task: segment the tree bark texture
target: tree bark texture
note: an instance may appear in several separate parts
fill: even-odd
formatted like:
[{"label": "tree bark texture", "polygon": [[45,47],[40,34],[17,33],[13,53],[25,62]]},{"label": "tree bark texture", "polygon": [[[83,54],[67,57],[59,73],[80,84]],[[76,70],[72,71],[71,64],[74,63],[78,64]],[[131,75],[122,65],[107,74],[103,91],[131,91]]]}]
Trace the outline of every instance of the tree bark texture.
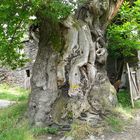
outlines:
[{"label": "tree bark texture", "polygon": [[49,39],[49,35],[54,29],[49,21],[44,19],[40,25],[40,29],[39,48],[37,57],[33,69],[33,75],[31,81],[32,92],[31,93],[29,103],[29,118],[31,123],[40,126],[44,125],[59,124],[66,124],[75,119],[79,119],[92,123],[96,117],[94,115],[103,115],[107,112],[114,108],[117,102],[115,89],[110,83],[108,79],[105,67],[106,66],[107,50],[106,48],[107,44],[105,40],[105,31],[108,24],[111,18],[114,14],[122,1],[118,0],[89,0],[77,9],[75,16],[70,16],[56,29],[62,32],[58,35],[60,35],[64,42],[61,53],[59,53],[53,49],[53,43]]}]

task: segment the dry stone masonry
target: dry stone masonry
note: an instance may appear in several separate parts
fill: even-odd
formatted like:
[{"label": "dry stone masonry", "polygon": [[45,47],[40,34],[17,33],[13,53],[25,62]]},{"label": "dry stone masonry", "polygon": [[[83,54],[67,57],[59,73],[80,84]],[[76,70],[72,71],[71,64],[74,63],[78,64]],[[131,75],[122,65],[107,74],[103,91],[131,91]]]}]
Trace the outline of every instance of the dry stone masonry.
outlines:
[{"label": "dry stone masonry", "polygon": [[6,83],[18,86],[25,88],[30,88],[30,79],[32,72],[32,67],[34,63],[36,56],[38,48],[38,43],[34,41],[30,40],[24,42],[25,46],[24,48],[24,52],[26,56],[29,60],[23,68],[19,68],[19,69],[13,71],[9,69],[1,67],[0,70],[0,83],[5,83],[6,81]]}]

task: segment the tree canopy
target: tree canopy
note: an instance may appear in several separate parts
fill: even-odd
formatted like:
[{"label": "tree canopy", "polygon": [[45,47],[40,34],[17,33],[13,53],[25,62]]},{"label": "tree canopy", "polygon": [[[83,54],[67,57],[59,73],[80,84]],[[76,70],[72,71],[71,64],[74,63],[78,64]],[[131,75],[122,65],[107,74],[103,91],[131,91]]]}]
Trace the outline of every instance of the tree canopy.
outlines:
[{"label": "tree canopy", "polygon": [[0,3],[0,61],[1,65],[7,65],[13,68],[22,67],[27,60],[24,53],[22,52],[23,46],[22,41],[26,32],[27,35],[28,31],[29,25],[39,22],[38,20],[35,20],[37,14],[42,14],[42,16],[50,18],[54,23],[57,23],[69,15],[72,10],[72,7],[76,4],[74,3],[70,3],[69,1],[61,0],[52,0],[54,1],[48,0],[44,0],[46,1],[40,0],[30,0],[24,1],[26,0],[5,0],[7,1],[2,0]]},{"label": "tree canopy", "polygon": [[[56,24],[60,22],[66,18],[74,9],[80,3],[85,1],[83,0],[78,1],[78,4],[76,0],[75,1],[67,0],[31,0],[11,0],[2,0],[0,3],[0,61],[1,65],[7,65],[13,68],[22,67],[27,60],[22,50],[23,49],[23,45],[22,41],[26,32],[27,35],[30,24],[40,22],[38,21],[40,20],[36,19],[37,14],[41,14],[43,18],[44,17],[47,17],[52,20],[52,22]],[[133,54],[133,50],[137,49],[139,45],[138,38],[140,26],[139,24],[140,20],[139,10],[140,8],[140,1],[138,0],[133,4],[135,5],[131,6],[128,2],[124,2],[124,3],[114,21],[108,29],[108,34],[107,32],[109,43],[109,51],[114,55],[119,55],[121,54],[125,56],[128,56]],[[54,33],[53,36],[55,37]],[[117,54],[116,52],[117,49]]]},{"label": "tree canopy", "polygon": [[108,48],[110,55],[112,55],[114,57],[125,57],[125,58],[129,57],[134,56],[138,53],[135,52],[139,49],[140,49],[140,42],[139,38],[140,34],[140,1],[138,0],[132,4],[126,1],[124,2],[119,11],[117,15],[112,22],[108,28],[107,34],[108,40]]}]

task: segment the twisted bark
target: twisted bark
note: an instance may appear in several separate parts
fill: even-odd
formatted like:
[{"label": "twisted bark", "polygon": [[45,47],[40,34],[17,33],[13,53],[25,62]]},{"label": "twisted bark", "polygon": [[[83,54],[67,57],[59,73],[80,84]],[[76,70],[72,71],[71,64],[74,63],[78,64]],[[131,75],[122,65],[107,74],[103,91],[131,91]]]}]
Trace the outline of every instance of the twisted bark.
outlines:
[{"label": "twisted bark", "polygon": [[49,39],[49,35],[54,27],[45,19],[40,26],[40,31],[39,48],[37,57],[33,69],[33,75],[31,80],[32,86],[32,92],[30,96],[29,107],[29,116],[31,124],[40,125],[51,125],[54,123],[60,124],[64,124],[68,123],[72,120],[76,119],[80,119],[91,123],[92,124],[95,118],[95,115],[102,115],[113,108],[117,102],[115,91],[113,87],[110,83],[107,76],[105,67],[107,55],[106,43],[105,38],[105,31],[109,21],[112,15],[114,16],[114,12],[116,7],[120,1],[110,0],[88,0],[78,9],[74,17],[70,16],[56,29],[61,31],[60,36],[65,42],[63,46],[61,46],[64,52],[58,53],[53,48],[53,43]]}]

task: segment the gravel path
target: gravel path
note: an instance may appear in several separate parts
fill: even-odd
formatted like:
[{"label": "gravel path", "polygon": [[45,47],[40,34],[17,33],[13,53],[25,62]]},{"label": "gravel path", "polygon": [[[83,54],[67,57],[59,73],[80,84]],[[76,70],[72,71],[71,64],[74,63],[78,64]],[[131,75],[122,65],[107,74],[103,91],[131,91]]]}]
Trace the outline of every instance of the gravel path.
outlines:
[{"label": "gravel path", "polygon": [[9,107],[11,105],[15,103],[15,101],[3,100],[0,99],[0,109],[3,108]]}]

